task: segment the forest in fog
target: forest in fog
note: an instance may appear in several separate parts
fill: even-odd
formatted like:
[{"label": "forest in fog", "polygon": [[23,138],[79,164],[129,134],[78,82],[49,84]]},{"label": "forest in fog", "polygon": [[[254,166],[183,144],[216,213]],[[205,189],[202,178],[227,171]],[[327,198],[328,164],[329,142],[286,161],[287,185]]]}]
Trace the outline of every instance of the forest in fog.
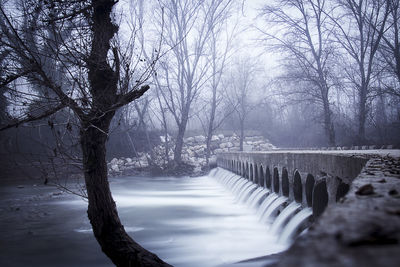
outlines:
[{"label": "forest in fog", "polygon": [[[400,145],[400,15],[399,0],[159,0],[155,1],[133,0],[0,0],[0,176],[2,185],[35,176],[46,185],[53,185],[87,199],[88,232],[92,232],[103,252],[117,266],[171,266],[140,245],[129,235],[120,220],[109,182],[109,175],[151,180],[145,174],[177,177],[206,174],[216,163],[216,154],[229,151],[270,150],[278,148],[345,147],[392,148]],[[320,198],[329,203],[325,180],[311,192],[324,192]],[[366,244],[373,240],[388,242],[374,230]],[[279,192],[279,173],[275,166],[274,175],[275,193]],[[123,173],[122,168],[139,165],[139,172]],[[20,209],[6,206],[2,211],[12,214]],[[288,172],[284,166],[282,172],[288,189]],[[369,183],[366,194],[377,196]],[[392,188],[388,194],[397,197],[399,193]],[[34,191],[40,187],[36,184],[29,188]],[[132,188],[126,188],[129,200]],[[335,234],[337,242],[343,237]],[[45,190],[53,187],[41,185]],[[169,240],[162,245],[169,246]]]},{"label": "forest in fog", "polygon": [[[99,43],[89,31],[95,22],[90,21],[91,12],[86,1],[12,1],[2,0],[0,18],[0,91],[1,147],[3,157],[16,153],[18,158],[47,157],[80,162],[80,136],[84,121],[98,116],[102,100],[113,115],[104,131],[106,136],[108,157],[134,155],[142,151],[151,152],[160,142],[160,136],[166,141],[165,154],[167,161],[181,162],[185,136],[205,135],[206,152],[209,158],[212,135],[217,134],[236,135],[242,140],[249,135],[261,135],[278,148],[292,148],[367,145],[400,145],[400,87],[399,0],[323,0],[319,1],[293,0],[248,1],[228,0],[151,1],[131,0],[119,1],[113,9],[112,23],[119,27],[111,30],[107,49],[92,47]],[[109,88],[106,93],[94,90],[92,84]],[[99,55],[103,57],[102,68],[93,63]]]}]

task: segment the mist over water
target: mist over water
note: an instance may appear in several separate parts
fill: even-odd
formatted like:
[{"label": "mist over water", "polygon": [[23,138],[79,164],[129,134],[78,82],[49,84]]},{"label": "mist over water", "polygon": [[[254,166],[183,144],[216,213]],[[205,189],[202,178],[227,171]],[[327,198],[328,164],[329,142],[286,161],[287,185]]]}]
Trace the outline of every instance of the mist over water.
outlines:
[{"label": "mist over water", "polygon": [[[229,265],[236,262],[279,252],[285,249],[286,245],[277,244],[275,236],[269,234],[269,224],[260,223],[254,210],[238,202],[232,194],[212,177],[206,176],[195,178],[174,178],[160,177],[156,178],[130,177],[115,178],[111,182],[112,192],[118,207],[119,214],[127,232],[144,247],[155,253],[167,262],[175,266],[214,266]],[[18,227],[15,222],[16,218],[10,218],[2,223],[2,231],[7,231],[8,235],[1,233],[6,242],[10,241],[9,246],[2,246],[0,262],[4,266],[19,266],[31,262],[31,266],[112,266],[111,262],[103,255],[93,236],[86,214],[86,202],[76,197],[68,196],[67,199],[48,199],[34,204],[35,208],[45,210],[49,215],[30,221],[28,215],[23,222],[23,227]],[[24,194],[35,194],[40,188],[31,188],[26,185]],[[261,262],[244,264],[246,266],[262,266]],[[13,194],[7,194],[8,200],[14,198]],[[19,212],[25,212],[23,206]],[[42,190],[48,190],[47,186]]]}]

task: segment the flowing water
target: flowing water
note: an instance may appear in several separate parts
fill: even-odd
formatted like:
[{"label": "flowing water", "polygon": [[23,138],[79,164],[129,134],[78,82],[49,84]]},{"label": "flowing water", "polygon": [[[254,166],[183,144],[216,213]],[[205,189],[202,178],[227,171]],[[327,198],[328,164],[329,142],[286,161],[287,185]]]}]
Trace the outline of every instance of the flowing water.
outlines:
[{"label": "flowing water", "polygon": [[262,202],[260,207],[258,208],[257,212],[257,216],[261,219],[262,216],[266,211],[271,204],[272,203],[280,196],[276,195],[278,194],[273,193],[269,194],[267,198],[265,198],[263,202]]},{"label": "flowing water", "polygon": [[272,218],[273,213],[282,205],[288,200],[287,197],[281,196],[271,203],[262,215],[261,219],[261,222],[270,222],[275,218]]},{"label": "flowing water", "polygon": [[[230,190],[209,176],[194,178],[166,178],[124,177],[111,179],[111,189],[116,202],[121,220],[129,234],[144,247],[150,250],[174,266],[227,266],[236,262],[280,252],[288,246],[275,243],[275,237],[268,232],[268,225],[260,224],[254,213],[247,206],[239,204]],[[49,187],[27,185],[20,189],[15,186],[0,187],[0,217],[0,266],[56,266],[113,266],[107,257],[103,255],[93,235],[86,213],[87,203],[78,197],[63,194],[59,196],[56,189]],[[232,181],[233,174],[226,174],[224,181]],[[263,266],[259,263],[248,263],[249,266]],[[37,199],[35,195],[50,196]]]},{"label": "flowing water", "polygon": [[[268,232],[275,237],[279,244],[290,245],[295,237],[300,228],[312,214],[312,210],[308,208],[301,210],[301,205],[293,201],[288,204],[288,198],[274,193],[253,183],[252,182],[237,175],[231,176],[227,179],[224,177],[231,172],[220,168],[216,168],[210,174],[210,176],[214,177],[222,183],[226,188],[231,189],[232,193],[237,196],[240,202],[245,202],[246,206],[250,207],[258,218],[260,223],[265,225],[269,228]],[[277,217],[276,215],[280,209],[281,211]],[[284,207],[282,211],[280,207]]]},{"label": "flowing water", "polygon": [[271,227],[270,231],[275,234],[279,234],[281,229],[290,218],[301,206],[299,203],[293,202],[292,202],[284,209],[274,221]]},{"label": "flowing water", "polygon": [[287,244],[291,242],[291,240],[295,234],[298,229],[302,224],[304,222],[312,215],[312,211],[311,208],[305,208],[295,215],[284,228],[281,235],[279,237],[279,243],[283,244]]},{"label": "flowing water", "polygon": [[[110,184],[122,223],[129,234],[144,247],[155,253],[167,262],[175,266],[206,266],[263,266],[266,262],[256,261],[237,264],[237,262],[281,252],[288,247],[304,222],[313,212],[309,209],[304,209],[297,213],[300,204],[290,203],[275,220],[273,216],[279,208],[287,202],[287,198],[278,196],[233,173],[218,168],[211,171],[208,176],[195,178],[141,177],[128,177],[112,178]],[[113,266],[109,259],[102,253],[93,235],[86,213],[87,203],[80,198],[69,194],[59,194],[54,187],[34,185],[27,183],[22,186],[10,185],[0,186],[0,266],[12,267],[17,266],[66,266],[83,266],[94,267]]]}]

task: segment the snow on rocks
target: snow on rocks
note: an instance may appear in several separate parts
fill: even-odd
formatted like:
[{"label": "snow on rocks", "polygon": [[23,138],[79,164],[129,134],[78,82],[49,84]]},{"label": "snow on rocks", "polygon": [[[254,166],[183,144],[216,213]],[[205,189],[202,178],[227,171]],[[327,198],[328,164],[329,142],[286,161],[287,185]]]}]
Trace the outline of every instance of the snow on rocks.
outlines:
[{"label": "snow on rocks", "polygon": [[[126,171],[143,169],[149,167],[151,160],[152,165],[158,166],[162,169],[168,161],[173,159],[173,152],[174,144],[171,137],[160,136],[161,144],[153,148],[152,153],[138,153],[137,157],[125,158],[113,158],[108,164],[109,172],[113,175],[119,175]],[[206,166],[206,161],[207,149],[206,142],[207,138],[202,135],[195,136],[184,138],[184,144],[182,152],[182,158],[183,162],[194,166],[194,173],[200,173],[202,168]],[[211,136],[210,151],[210,158],[209,162],[216,162],[216,154],[220,153],[236,151],[240,151],[240,137],[235,134],[228,136],[221,134]],[[249,136],[244,138],[243,146],[243,150],[248,151],[263,151],[276,149],[276,147],[269,142],[270,141],[262,136]],[[168,140],[168,151],[166,151],[167,142]],[[168,159],[165,158],[168,153]]]}]

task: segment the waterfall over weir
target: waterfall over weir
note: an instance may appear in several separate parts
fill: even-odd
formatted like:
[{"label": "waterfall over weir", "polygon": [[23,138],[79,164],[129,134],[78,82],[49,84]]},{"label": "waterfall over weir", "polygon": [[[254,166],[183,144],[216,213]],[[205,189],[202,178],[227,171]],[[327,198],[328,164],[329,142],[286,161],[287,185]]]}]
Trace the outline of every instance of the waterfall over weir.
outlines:
[{"label": "waterfall over weir", "polygon": [[244,178],[241,176],[221,168],[215,168],[210,172],[210,176],[213,177],[225,186],[236,198],[236,202],[249,208],[254,210],[259,219],[260,223],[265,224],[268,228],[271,234],[275,236],[276,242],[285,245],[290,245],[297,236],[309,226],[309,219],[312,215],[312,210],[309,208],[302,209],[302,205],[294,201],[290,201],[288,197],[281,196]]}]

